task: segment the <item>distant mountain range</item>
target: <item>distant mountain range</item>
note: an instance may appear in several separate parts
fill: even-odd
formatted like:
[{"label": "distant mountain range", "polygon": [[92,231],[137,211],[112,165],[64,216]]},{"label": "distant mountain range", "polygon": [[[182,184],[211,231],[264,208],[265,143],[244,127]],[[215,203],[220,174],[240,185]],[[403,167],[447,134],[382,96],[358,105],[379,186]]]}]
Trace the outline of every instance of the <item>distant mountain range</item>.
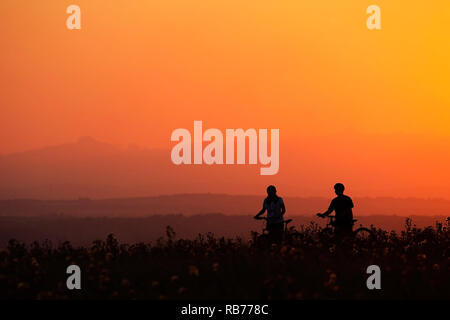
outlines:
[{"label": "distant mountain range", "polygon": [[[253,182],[259,169],[254,166],[177,166],[172,163],[170,157],[170,150],[145,149],[134,146],[122,147],[97,141],[90,137],[84,137],[73,143],[50,147],[7,155],[0,157],[0,199],[15,199],[20,198],[43,199],[72,199],[88,197],[95,198],[133,197],[147,195],[170,194],[188,192],[209,192],[212,184],[217,185],[214,191],[223,192],[237,186],[251,190],[259,185]],[[253,178],[251,182],[247,184],[242,180],[246,177]]]},{"label": "distant mountain range", "polygon": [[[145,149],[134,146],[122,147],[101,142],[89,137],[84,137],[73,143],[0,156],[0,215],[12,215],[61,214],[80,216],[100,215],[115,216],[141,216],[155,214],[181,213],[189,215],[207,213],[242,214],[255,214],[261,206],[265,191],[265,186],[272,183],[284,182],[284,187],[297,190],[297,183],[304,189],[314,187],[311,183],[321,184],[320,180],[308,178],[308,168],[304,167],[294,175],[289,171],[285,171],[273,177],[259,176],[259,167],[246,165],[237,166],[176,166],[170,161],[170,150],[155,150]],[[366,215],[374,214],[423,215],[450,215],[450,201],[441,199],[355,198],[355,213]],[[317,197],[285,197],[288,212],[293,214],[310,215],[327,208],[330,199]],[[311,181],[308,185],[297,181]],[[261,196],[250,196],[257,193]],[[296,161],[295,157],[289,161]]]}]

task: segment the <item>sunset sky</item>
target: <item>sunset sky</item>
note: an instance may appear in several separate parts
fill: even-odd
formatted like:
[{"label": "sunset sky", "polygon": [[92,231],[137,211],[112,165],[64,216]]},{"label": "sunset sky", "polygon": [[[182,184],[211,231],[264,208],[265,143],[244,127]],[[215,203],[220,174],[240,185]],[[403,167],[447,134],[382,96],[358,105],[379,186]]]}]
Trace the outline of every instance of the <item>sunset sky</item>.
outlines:
[{"label": "sunset sky", "polygon": [[[288,195],[330,195],[330,185],[339,180],[351,186],[352,194],[363,196],[428,197],[450,197],[450,1],[385,1],[329,0],[317,1],[229,0],[225,1],[185,0],[101,0],[43,1],[1,0],[0,5],[0,155],[76,141],[80,136],[91,136],[101,141],[122,145],[135,144],[148,148],[167,149],[167,161],[170,162],[171,132],[178,128],[193,129],[193,120],[202,120],[204,128],[280,128],[280,173],[273,177],[262,177],[254,169],[254,185],[275,183]],[[72,3],[81,7],[82,30],[66,29],[66,9]],[[366,9],[371,3],[381,7],[382,30],[368,30]],[[216,182],[211,180],[212,192]]]}]

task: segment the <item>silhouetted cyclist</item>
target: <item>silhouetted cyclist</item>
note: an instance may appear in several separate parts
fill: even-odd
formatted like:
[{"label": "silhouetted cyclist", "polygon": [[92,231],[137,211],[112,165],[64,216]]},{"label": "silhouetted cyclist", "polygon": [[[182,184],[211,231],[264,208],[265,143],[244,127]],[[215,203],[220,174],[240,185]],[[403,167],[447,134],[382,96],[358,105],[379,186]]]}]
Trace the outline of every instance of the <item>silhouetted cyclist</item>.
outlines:
[{"label": "silhouetted cyclist", "polygon": [[323,213],[318,213],[317,216],[324,218],[329,215],[335,210],[335,230],[336,234],[345,235],[351,234],[353,225],[353,216],[352,209],[354,206],[352,199],[348,196],[343,194],[345,188],[342,183],[335,183],[334,187],[337,197],[332,200],[327,211]]},{"label": "silhouetted cyclist", "polygon": [[266,227],[269,233],[269,235],[273,240],[277,242],[281,242],[283,235],[283,231],[284,225],[283,221],[283,216],[286,211],[283,199],[276,194],[277,190],[276,190],[275,186],[271,185],[267,187],[267,196],[264,200],[262,210],[253,218],[258,219],[267,209],[267,225]]}]

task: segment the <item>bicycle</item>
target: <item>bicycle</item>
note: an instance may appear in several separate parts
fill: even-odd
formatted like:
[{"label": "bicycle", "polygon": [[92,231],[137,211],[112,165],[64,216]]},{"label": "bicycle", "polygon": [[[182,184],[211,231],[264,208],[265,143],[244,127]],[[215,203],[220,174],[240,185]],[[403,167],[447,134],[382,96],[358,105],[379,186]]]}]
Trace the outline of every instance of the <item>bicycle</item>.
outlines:
[{"label": "bicycle", "polygon": [[[353,231],[353,227],[356,222],[358,221],[357,219],[353,219],[351,224],[352,232],[351,230],[350,236],[355,239],[365,240],[370,238],[374,236],[373,232],[369,229],[365,227],[360,226],[360,227]],[[322,234],[330,236],[336,235],[336,219],[335,215],[329,215],[324,217],[324,216],[318,214],[319,217],[324,218],[326,218],[325,217],[329,219],[326,225],[322,230]]]},{"label": "bicycle", "polygon": [[[293,226],[289,227],[287,226],[294,220],[292,219],[287,219],[282,221],[283,225],[283,233],[282,240],[283,242],[287,242],[296,238],[300,237],[301,235]],[[257,237],[260,242],[263,241],[272,240],[274,243],[273,239],[270,239],[270,233],[267,227],[267,223],[268,219],[267,217],[259,217],[255,219],[258,220],[264,220],[267,222],[266,223],[263,227],[261,235]]]}]

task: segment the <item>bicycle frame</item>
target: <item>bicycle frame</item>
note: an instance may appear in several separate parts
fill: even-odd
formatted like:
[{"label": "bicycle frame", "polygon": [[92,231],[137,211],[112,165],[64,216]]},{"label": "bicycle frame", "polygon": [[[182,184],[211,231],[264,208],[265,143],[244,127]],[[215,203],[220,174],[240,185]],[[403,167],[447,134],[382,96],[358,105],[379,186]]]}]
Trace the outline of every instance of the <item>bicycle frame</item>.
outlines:
[{"label": "bicycle frame", "polygon": [[[336,224],[336,216],[334,215],[329,215],[325,217],[330,219],[328,221],[326,227],[330,227],[335,228]],[[356,221],[358,221],[357,219],[353,219],[351,224],[352,226],[353,227]]]},{"label": "bicycle frame", "polygon": [[[284,225],[284,232],[287,233],[288,231],[288,224],[294,220],[290,219],[284,220],[284,218],[282,222]],[[266,221],[266,225],[263,229],[263,234],[265,230],[266,232],[267,230],[267,224],[268,218],[266,217],[260,217],[256,220],[264,220]]]}]

